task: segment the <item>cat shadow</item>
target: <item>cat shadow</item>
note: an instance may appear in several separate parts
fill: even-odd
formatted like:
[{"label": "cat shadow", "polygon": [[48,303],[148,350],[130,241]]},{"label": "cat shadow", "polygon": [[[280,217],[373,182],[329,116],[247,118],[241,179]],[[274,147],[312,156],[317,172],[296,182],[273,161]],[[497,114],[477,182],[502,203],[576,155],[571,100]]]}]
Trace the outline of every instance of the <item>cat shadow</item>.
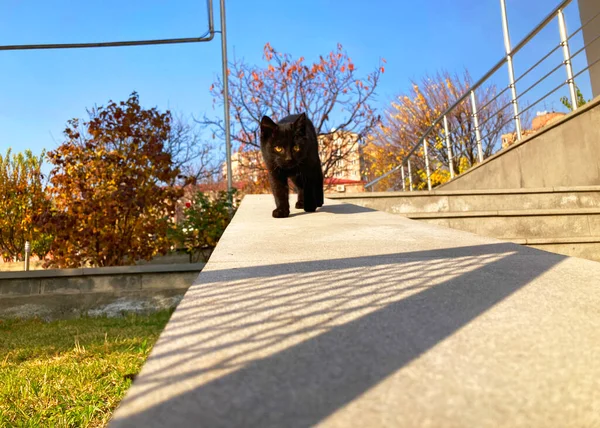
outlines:
[{"label": "cat shadow", "polygon": [[[329,205],[325,205],[317,209],[315,213],[324,212],[334,214],[354,214],[377,211],[376,210],[352,204],[346,203],[339,203],[341,204]],[[296,209],[295,211],[291,212],[289,216],[290,218],[310,214],[315,214],[310,212],[306,212],[302,210]]]},{"label": "cat shadow", "polygon": [[342,204],[329,205],[325,205],[319,208],[316,212],[325,212],[335,214],[354,214],[370,212],[376,211],[376,210],[369,208],[347,203],[340,203]]}]

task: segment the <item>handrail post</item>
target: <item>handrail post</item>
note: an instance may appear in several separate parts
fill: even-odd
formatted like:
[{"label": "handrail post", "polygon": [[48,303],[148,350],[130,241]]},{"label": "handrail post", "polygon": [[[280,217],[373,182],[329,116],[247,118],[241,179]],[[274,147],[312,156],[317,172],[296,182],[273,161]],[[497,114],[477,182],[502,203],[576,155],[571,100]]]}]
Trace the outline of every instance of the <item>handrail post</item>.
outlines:
[{"label": "handrail post", "polygon": [[472,90],[470,93],[470,97],[473,115],[477,146],[479,163],[483,161],[483,153],[481,140],[481,136],[479,126],[478,116],[474,91]]},{"label": "handrail post", "polygon": [[515,126],[518,141],[522,139],[522,133],[519,115],[519,109],[517,99],[517,94],[515,82],[513,62],[511,54],[511,45],[508,24],[508,20],[505,0],[500,0],[501,5],[503,30],[507,65],[509,77],[509,86],[511,90],[512,101],[514,114]]},{"label": "handrail post", "polygon": [[427,139],[423,139],[423,146],[425,162],[427,179],[428,190],[431,191],[432,189],[431,183],[430,168],[428,156],[428,148]]},{"label": "handrail post", "polygon": [[412,193],[413,189],[413,183],[412,179],[411,164],[409,159],[407,162],[409,181],[410,190]]},{"label": "handrail post", "polygon": [[30,267],[30,252],[31,248],[30,243],[29,241],[26,241],[24,247],[24,269],[25,271],[29,271]]},{"label": "handrail post", "polygon": [[[232,165],[231,144],[231,132],[230,121],[228,81],[228,63],[227,50],[226,27],[226,21],[225,0],[220,0],[221,35],[222,65],[222,74],[224,110],[225,141],[226,149],[227,186],[228,192],[231,192],[233,188]],[[229,199],[232,203],[231,195],[230,195]]]},{"label": "handrail post", "polygon": [[565,21],[565,17],[562,9],[557,13],[561,43],[563,50],[564,62],[566,70],[567,76],[567,83],[569,87],[569,90],[572,103],[572,110],[574,111],[578,108],[577,103],[577,98],[573,74],[570,50],[568,40],[567,30]]},{"label": "handrail post", "polygon": [[403,191],[406,191],[405,175],[404,172],[404,165],[401,165],[401,169],[402,187]]},{"label": "handrail post", "polygon": [[446,115],[443,116],[443,121],[445,137],[445,141],[448,153],[449,167],[451,178],[454,178],[453,161],[452,151],[451,148],[450,143],[449,132],[448,123]]}]

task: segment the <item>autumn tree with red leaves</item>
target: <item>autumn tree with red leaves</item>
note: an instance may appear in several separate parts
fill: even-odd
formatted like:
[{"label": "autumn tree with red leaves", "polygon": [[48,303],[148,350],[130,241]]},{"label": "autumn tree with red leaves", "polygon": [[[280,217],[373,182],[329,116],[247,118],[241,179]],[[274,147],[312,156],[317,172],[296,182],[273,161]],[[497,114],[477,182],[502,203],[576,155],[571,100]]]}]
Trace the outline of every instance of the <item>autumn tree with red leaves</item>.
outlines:
[{"label": "autumn tree with red leaves", "polygon": [[[232,118],[232,145],[241,152],[255,152],[259,147],[259,125],[262,115],[268,115],[276,121],[290,114],[305,112],[314,124],[321,141],[322,164],[325,177],[333,177],[337,162],[348,157],[351,151],[357,149],[350,144],[339,145],[339,139],[332,138],[333,132],[355,134],[353,141],[361,141],[378,124],[378,119],[371,105],[381,75],[384,71],[383,59],[377,68],[365,76],[360,76],[352,60],[339,43],[336,49],[311,64],[302,57],[295,59],[289,54],[280,52],[267,43],[264,47],[265,66],[253,66],[241,60],[235,60],[229,64],[229,93]],[[223,82],[219,78],[210,88],[214,104],[223,105]],[[212,126],[216,137],[224,139],[224,124],[222,120],[216,120],[205,117],[202,123]],[[249,169],[264,168],[256,165],[239,165]],[[266,178],[254,182],[267,183]],[[241,163],[247,157],[241,156]],[[266,172],[262,169],[261,176]]]},{"label": "autumn tree with red leaves", "polygon": [[155,108],[145,109],[140,106],[138,95],[134,92],[126,102],[110,102],[107,106],[94,108],[88,121],[70,120],[64,132],[67,140],[47,155],[54,166],[50,177],[53,211],[48,223],[55,238],[51,248],[52,258],[49,265],[65,268],[85,266],[110,266],[131,264],[140,259],[149,259],[168,250],[167,230],[171,227],[169,214],[174,211],[176,202],[181,192],[172,186],[179,172],[172,164],[171,155],[164,150],[171,130],[170,112],[162,113]]}]

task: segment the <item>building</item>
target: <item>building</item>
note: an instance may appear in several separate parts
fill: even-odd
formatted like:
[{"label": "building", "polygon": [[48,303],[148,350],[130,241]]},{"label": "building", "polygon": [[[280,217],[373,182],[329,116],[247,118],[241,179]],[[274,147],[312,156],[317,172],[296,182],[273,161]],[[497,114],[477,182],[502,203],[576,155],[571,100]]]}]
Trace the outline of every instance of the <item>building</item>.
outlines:
[{"label": "building", "polygon": [[333,130],[328,134],[323,134],[318,137],[320,156],[322,162],[325,175],[325,188],[326,192],[339,193],[349,193],[364,192],[364,182],[361,174],[363,163],[363,157],[358,135],[354,133]]},{"label": "building", "polygon": [[583,28],[583,36],[586,47],[587,64],[592,64],[589,70],[593,94],[594,97],[600,96],[600,6],[600,1],[596,0],[578,0],[581,24],[585,24]]},{"label": "building", "polygon": [[[522,130],[522,137],[525,138],[535,133],[544,127],[549,125],[559,120],[566,115],[565,113],[555,112],[538,112],[536,116],[532,121],[532,128],[527,130]],[[514,132],[512,133],[508,133],[501,136],[503,149],[513,144],[516,140],[516,133]]]},{"label": "building", "polygon": [[[264,166],[260,150],[256,149],[248,150],[242,152],[234,152],[231,157],[232,176],[234,182],[243,182],[250,181],[256,183],[260,180],[261,174],[265,167]],[[225,162],[222,167],[222,174],[225,179],[227,176],[227,166]]]}]

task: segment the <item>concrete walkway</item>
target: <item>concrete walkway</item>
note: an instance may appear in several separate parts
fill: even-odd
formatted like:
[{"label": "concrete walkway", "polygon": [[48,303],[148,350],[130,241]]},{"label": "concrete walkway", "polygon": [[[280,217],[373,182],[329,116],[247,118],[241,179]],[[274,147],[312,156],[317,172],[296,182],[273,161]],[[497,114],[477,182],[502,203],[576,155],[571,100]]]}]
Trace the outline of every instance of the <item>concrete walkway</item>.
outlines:
[{"label": "concrete walkway", "polygon": [[411,220],[399,216],[330,201],[314,214],[295,211],[289,219],[271,219],[272,196],[247,196],[208,263],[175,312],[141,372],[115,414],[111,427],[414,427],[600,427],[600,263],[558,255]]}]

